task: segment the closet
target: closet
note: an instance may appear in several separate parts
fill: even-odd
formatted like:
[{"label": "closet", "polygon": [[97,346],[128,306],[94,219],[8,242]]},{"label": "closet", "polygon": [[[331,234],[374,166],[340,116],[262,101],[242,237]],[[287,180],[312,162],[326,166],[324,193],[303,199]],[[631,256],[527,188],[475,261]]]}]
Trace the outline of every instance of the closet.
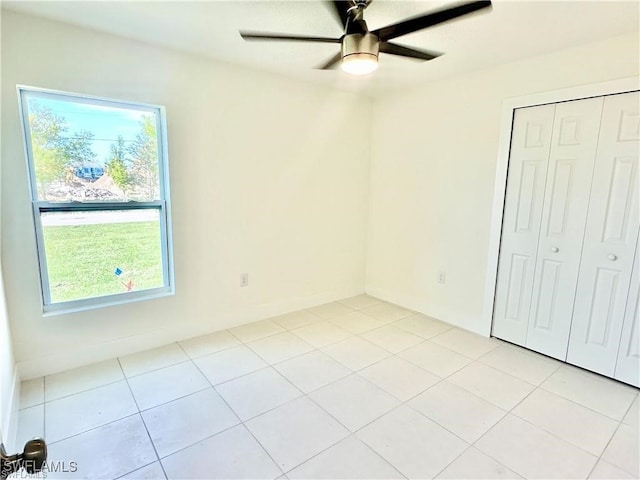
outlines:
[{"label": "closet", "polygon": [[638,161],[640,146],[640,97],[638,92],[632,92],[516,109],[514,113],[495,298],[492,335],[561,360],[640,387],[639,317],[640,261],[638,242],[640,222]]}]

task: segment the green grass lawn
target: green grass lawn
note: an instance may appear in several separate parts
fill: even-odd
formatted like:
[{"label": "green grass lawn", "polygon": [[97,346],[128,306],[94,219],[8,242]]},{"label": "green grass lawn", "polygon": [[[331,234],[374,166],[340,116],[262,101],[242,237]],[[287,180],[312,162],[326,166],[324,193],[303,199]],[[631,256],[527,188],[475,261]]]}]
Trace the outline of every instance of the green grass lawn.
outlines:
[{"label": "green grass lawn", "polygon": [[[53,303],[126,292],[123,282],[133,281],[133,291],[163,286],[163,282],[160,228],[158,222],[142,222],[93,224],[69,226],[49,226],[43,228],[51,297]],[[124,271],[119,277],[114,274],[117,267]]]}]

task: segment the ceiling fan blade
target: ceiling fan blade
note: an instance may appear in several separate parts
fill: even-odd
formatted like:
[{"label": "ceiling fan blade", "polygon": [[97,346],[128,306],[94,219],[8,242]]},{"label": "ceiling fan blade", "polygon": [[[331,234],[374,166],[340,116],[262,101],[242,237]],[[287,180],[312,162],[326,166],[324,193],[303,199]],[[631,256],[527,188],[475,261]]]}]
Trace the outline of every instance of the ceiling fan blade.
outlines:
[{"label": "ceiling fan blade", "polygon": [[384,53],[406,57],[427,61],[438,57],[442,55],[442,53],[425,51],[407,47],[389,42],[380,42],[379,47],[379,51]]},{"label": "ceiling fan blade", "polygon": [[271,33],[253,32],[240,31],[241,37],[246,40],[286,41],[316,42],[325,43],[341,43],[341,38],[318,37],[306,36],[302,35],[284,34]]},{"label": "ceiling fan blade", "polygon": [[342,57],[342,56],[341,52],[338,52],[338,53],[322,64],[314,68],[318,69],[322,69],[325,70],[332,69],[336,68],[341,61]]},{"label": "ceiling fan blade", "polygon": [[353,6],[353,2],[349,0],[333,0],[331,1],[326,1],[324,2],[329,8],[333,13],[336,19],[339,22],[343,32],[349,16],[348,9]]},{"label": "ceiling fan blade", "polygon": [[491,7],[491,0],[479,0],[432,12],[405,20],[370,32],[375,34],[383,41],[388,40],[420,30],[472,13],[485,8]]}]

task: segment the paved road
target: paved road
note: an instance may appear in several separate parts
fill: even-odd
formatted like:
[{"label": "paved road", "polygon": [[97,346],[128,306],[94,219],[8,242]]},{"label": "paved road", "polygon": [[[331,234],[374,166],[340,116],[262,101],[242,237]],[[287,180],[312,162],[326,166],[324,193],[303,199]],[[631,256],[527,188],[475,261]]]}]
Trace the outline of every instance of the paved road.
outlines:
[{"label": "paved road", "polygon": [[130,210],[108,211],[89,212],[85,211],[81,212],[48,212],[42,214],[41,219],[43,227],[52,226],[66,226],[91,224],[122,223],[156,221],[159,219],[158,210],[154,209],[146,209],[142,210]]}]

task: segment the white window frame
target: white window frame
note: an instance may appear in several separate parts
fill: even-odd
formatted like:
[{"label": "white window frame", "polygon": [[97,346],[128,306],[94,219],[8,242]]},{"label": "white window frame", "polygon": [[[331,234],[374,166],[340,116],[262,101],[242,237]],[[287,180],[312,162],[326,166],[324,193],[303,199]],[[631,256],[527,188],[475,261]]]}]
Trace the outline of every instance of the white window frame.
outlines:
[{"label": "white window frame", "polygon": [[[171,295],[175,294],[171,226],[171,211],[166,123],[166,112],[163,106],[60,91],[21,85],[17,85],[19,111],[22,127],[33,215],[39,267],[40,287],[42,311],[44,316],[81,311]],[[144,202],[129,201],[115,202],[50,202],[39,200],[32,152],[31,135],[26,102],[27,97],[65,99],[80,103],[126,108],[154,114],[156,122],[160,200]],[[158,210],[160,224],[163,286],[149,289],[52,303],[51,299],[41,215],[48,212],[138,210]]]}]

